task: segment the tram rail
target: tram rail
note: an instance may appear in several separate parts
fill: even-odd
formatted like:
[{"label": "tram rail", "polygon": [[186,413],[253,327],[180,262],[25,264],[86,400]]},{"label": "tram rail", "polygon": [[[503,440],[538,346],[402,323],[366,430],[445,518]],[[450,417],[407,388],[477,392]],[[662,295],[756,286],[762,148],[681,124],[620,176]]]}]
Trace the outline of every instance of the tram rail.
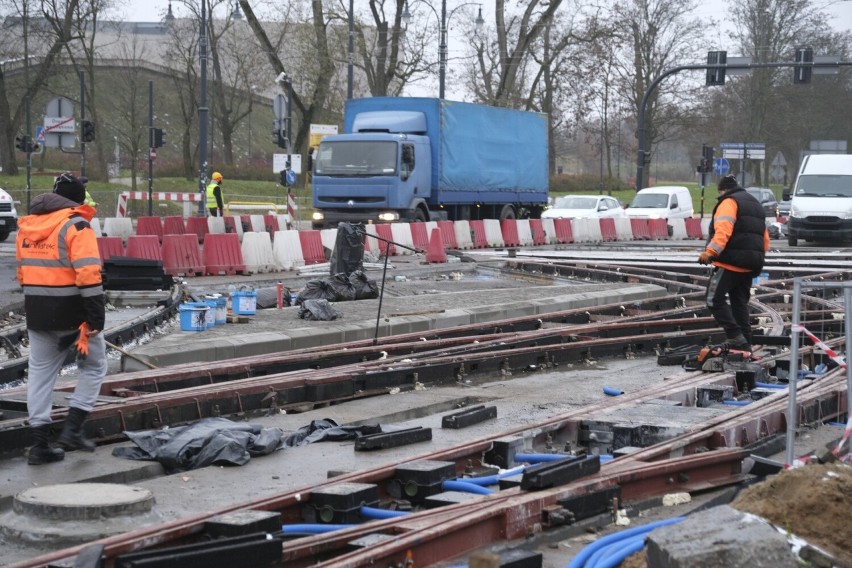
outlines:
[{"label": "tram rail", "polygon": [[[101,442],[120,439],[122,431],[191,421],[207,416],[244,415],[311,404],[333,404],[357,397],[379,395],[391,388],[412,388],[416,382],[439,383],[490,373],[520,373],[595,358],[659,354],[669,348],[719,341],[719,330],[702,305],[703,276],[642,267],[597,265],[575,262],[518,260],[511,264],[517,269],[575,278],[651,282],[666,286],[669,296],[623,306],[615,304],[453,329],[344,344],[215,363],[186,365],[109,377],[102,388],[103,401],[90,415],[91,428]],[[464,502],[435,509],[416,508],[410,516],[369,522],[328,534],[295,539],[277,531],[267,537],[281,544],[275,565],[300,566],[405,566],[410,561],[426,565],[447,561],[494,542],[517,539],[577,521],[572,511],[582,499],[595,501],[595,514],[609,514],[615,501],[631,501],[675,491],[699,491],[743,481],[742,459],[754,448],[777,438],[786,428],[786,390],[779,391],[695,424],[689,431],[601,464],[593,474],[549,487],[526,490],[517,485]],[[660,384],[449,448],[413,456],[404,462],[447,461],[461,477],[469,468],[514,467],[513,452],[498,441],[522,437],[534,452],[582,446],[578,438],[584,420],[660,399],[694,407],[697,387],[722,384],[738,396],[743,394],[742,378],[731,370],[722,372],[682,371]],[[213,543],[205,528],[213,517],[240,510],[276,512],[283,524],[300,522],[314,492],[343,483],[375,484],[383,500],[392,497],[397,464],[348,473],[312,486],[99,540],[106,562],[119,567],[143,550],[166,563],[183,545]],[[796,410],[800,425],[835,420],[846,413],[848,403],[844,373],[835,367],[823,375],[800,382]],[[785,336],[789,326],[788,279],[760,283],[751,306],[767,338]],[[838,347],[843,341],[842,307],[819,291],[803,299],[802,320],[830,334],[825,343]],[[14,565],[18,568],[70,562],[87,546],[81,544]],[[26,430],[25,420],[18,416],[0,423],[0,443],[5,447]],[[767,350],[758,364],[767,368],[783,361],[787,353]],[[818,361],[826,360],[817,350],[803,345],[799,355]],[[844,272],[813,272],[812,277],[841,280],[849,276]],[[0,395],[0,406],[22,394],[20,390]],[[353,548],[353,541],[372,536],[374,545]],[[309,391],[322,396],[313,402],[300,397]],[[57,408],[53,418],[61,422],[67,409]]]}]

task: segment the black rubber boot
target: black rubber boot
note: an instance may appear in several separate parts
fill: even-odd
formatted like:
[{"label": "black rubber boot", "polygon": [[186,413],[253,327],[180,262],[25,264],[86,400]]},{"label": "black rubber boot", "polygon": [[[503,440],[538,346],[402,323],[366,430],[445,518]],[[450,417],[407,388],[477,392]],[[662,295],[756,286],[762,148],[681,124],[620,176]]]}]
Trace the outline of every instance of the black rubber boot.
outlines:
[{"label": "black rubber boot", "polygon": [[51,434],[51,424],[47,424],[39,426],[32,427],[31,430],[34,441],[34,445],[28,450],[28,465],[40,465],[60,461],[64,459],[64,451],[59,448],[54,448],[49,445]]},{"label": "black rubber boot", "polygon": [[72,450],[76,449],[89,452],[93,452],[97,446],[83,436],[83,425],[88,414],[88,412],[75,407],[71,407],[67,416],[64,427],[57,441],[59,445],[68,450]]}]

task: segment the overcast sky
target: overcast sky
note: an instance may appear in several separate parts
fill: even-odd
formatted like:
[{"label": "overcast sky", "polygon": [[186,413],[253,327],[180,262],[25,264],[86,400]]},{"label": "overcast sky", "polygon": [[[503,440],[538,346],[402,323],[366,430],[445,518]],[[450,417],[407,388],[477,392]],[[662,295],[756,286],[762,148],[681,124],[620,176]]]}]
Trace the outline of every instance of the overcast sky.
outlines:
[{"label": "overcast sky", "polygon": [[[168,0],[125,0],[125,21],[152,22],[160,21],[168,8]],[[852,31],[852,0],[813,0],[815,6],[821,6],[829,13],[834,27],[841,31]],[[699,7],[695,11],[695,15],[708,21],[729,22],[725,0],[706,0],[699,3]],[[451,69],[453,58],[462,54],[465,38],[454,35],[451,26],[448,35],[448,49]],[[420,96],[437,96],[437,79],[432,87],[425,83],[412,87],[416,92],[410,92],[408,88],[404,94]],[[713,34],[713,45],[707,49],[729,49],[732,42],[725,36],[724,27],[720,26],[718,34]],[[487,25],[493,25],[494,0],[482,0],[483,7],[482,13]],[[447,98],[462,100],[463,91],[456,92],[451,82],[447,87]],[[174,2],[173,11],[178,18],[187,15],[180,3]],[[448,8],[451,9],[467,0],[448,0]],[[729,50],[728,56],[736,56],[740,54]],[[364,1],[356,0],[356,6],[360,6]],[[438,0],[434,0],[434,4],[438,6]],[[436,92],[430,93],[430,89]]]},{"label": "overcast sky", "polygon": [[[126,19],[130,21],[147,22],[159,21],[167,9],[169,0],[126,0]],[[852,0],[814,0],[815,6],[825,6],[826,10],[832,17],[835,27],[840,30],[852,31]],[[696,15],[712,17],[720,21],[725,21],[725,0],[709,0],[699,3],[700,7],[696,11]],[[483,0],[483,15],[486,19],[493,11],[494,0]],[[448,7],[452,8],[462,0],[448,0]],[[175,3],[173,7],[177,16],[181,16],[179,4]]]}]

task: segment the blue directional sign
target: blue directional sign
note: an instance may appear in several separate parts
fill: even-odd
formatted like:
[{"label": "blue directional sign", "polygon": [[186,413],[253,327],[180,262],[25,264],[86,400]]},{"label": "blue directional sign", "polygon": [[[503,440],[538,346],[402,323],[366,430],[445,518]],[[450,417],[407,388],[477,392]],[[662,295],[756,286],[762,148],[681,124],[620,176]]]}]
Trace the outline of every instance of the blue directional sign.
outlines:
[{"label": "blue directional sign", "polygon": [[717,158],[714,162],[714,173],[720,176],[724,176],[729,172],[730,168],[730,164],[726,158]]},{"label": "blue directional sign", "polygon": [[44,144],[45,142],[45,131],[43,126],[36,126],[36,142],[40,144]]}]

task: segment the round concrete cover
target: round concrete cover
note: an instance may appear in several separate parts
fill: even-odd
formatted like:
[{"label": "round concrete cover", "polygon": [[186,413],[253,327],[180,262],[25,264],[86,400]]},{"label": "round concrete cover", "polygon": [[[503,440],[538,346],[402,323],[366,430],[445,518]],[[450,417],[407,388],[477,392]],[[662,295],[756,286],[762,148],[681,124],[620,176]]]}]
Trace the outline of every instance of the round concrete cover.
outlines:
[{"label": "round concrete cover", "polygon": [[148,489],[117,484],[99,483],[73,483],[30,488],[17,494],[14,499],[13,510],[19,514],[60,521],[71,520],[90,520],[150,512],[154,503],[153,495]]}]

